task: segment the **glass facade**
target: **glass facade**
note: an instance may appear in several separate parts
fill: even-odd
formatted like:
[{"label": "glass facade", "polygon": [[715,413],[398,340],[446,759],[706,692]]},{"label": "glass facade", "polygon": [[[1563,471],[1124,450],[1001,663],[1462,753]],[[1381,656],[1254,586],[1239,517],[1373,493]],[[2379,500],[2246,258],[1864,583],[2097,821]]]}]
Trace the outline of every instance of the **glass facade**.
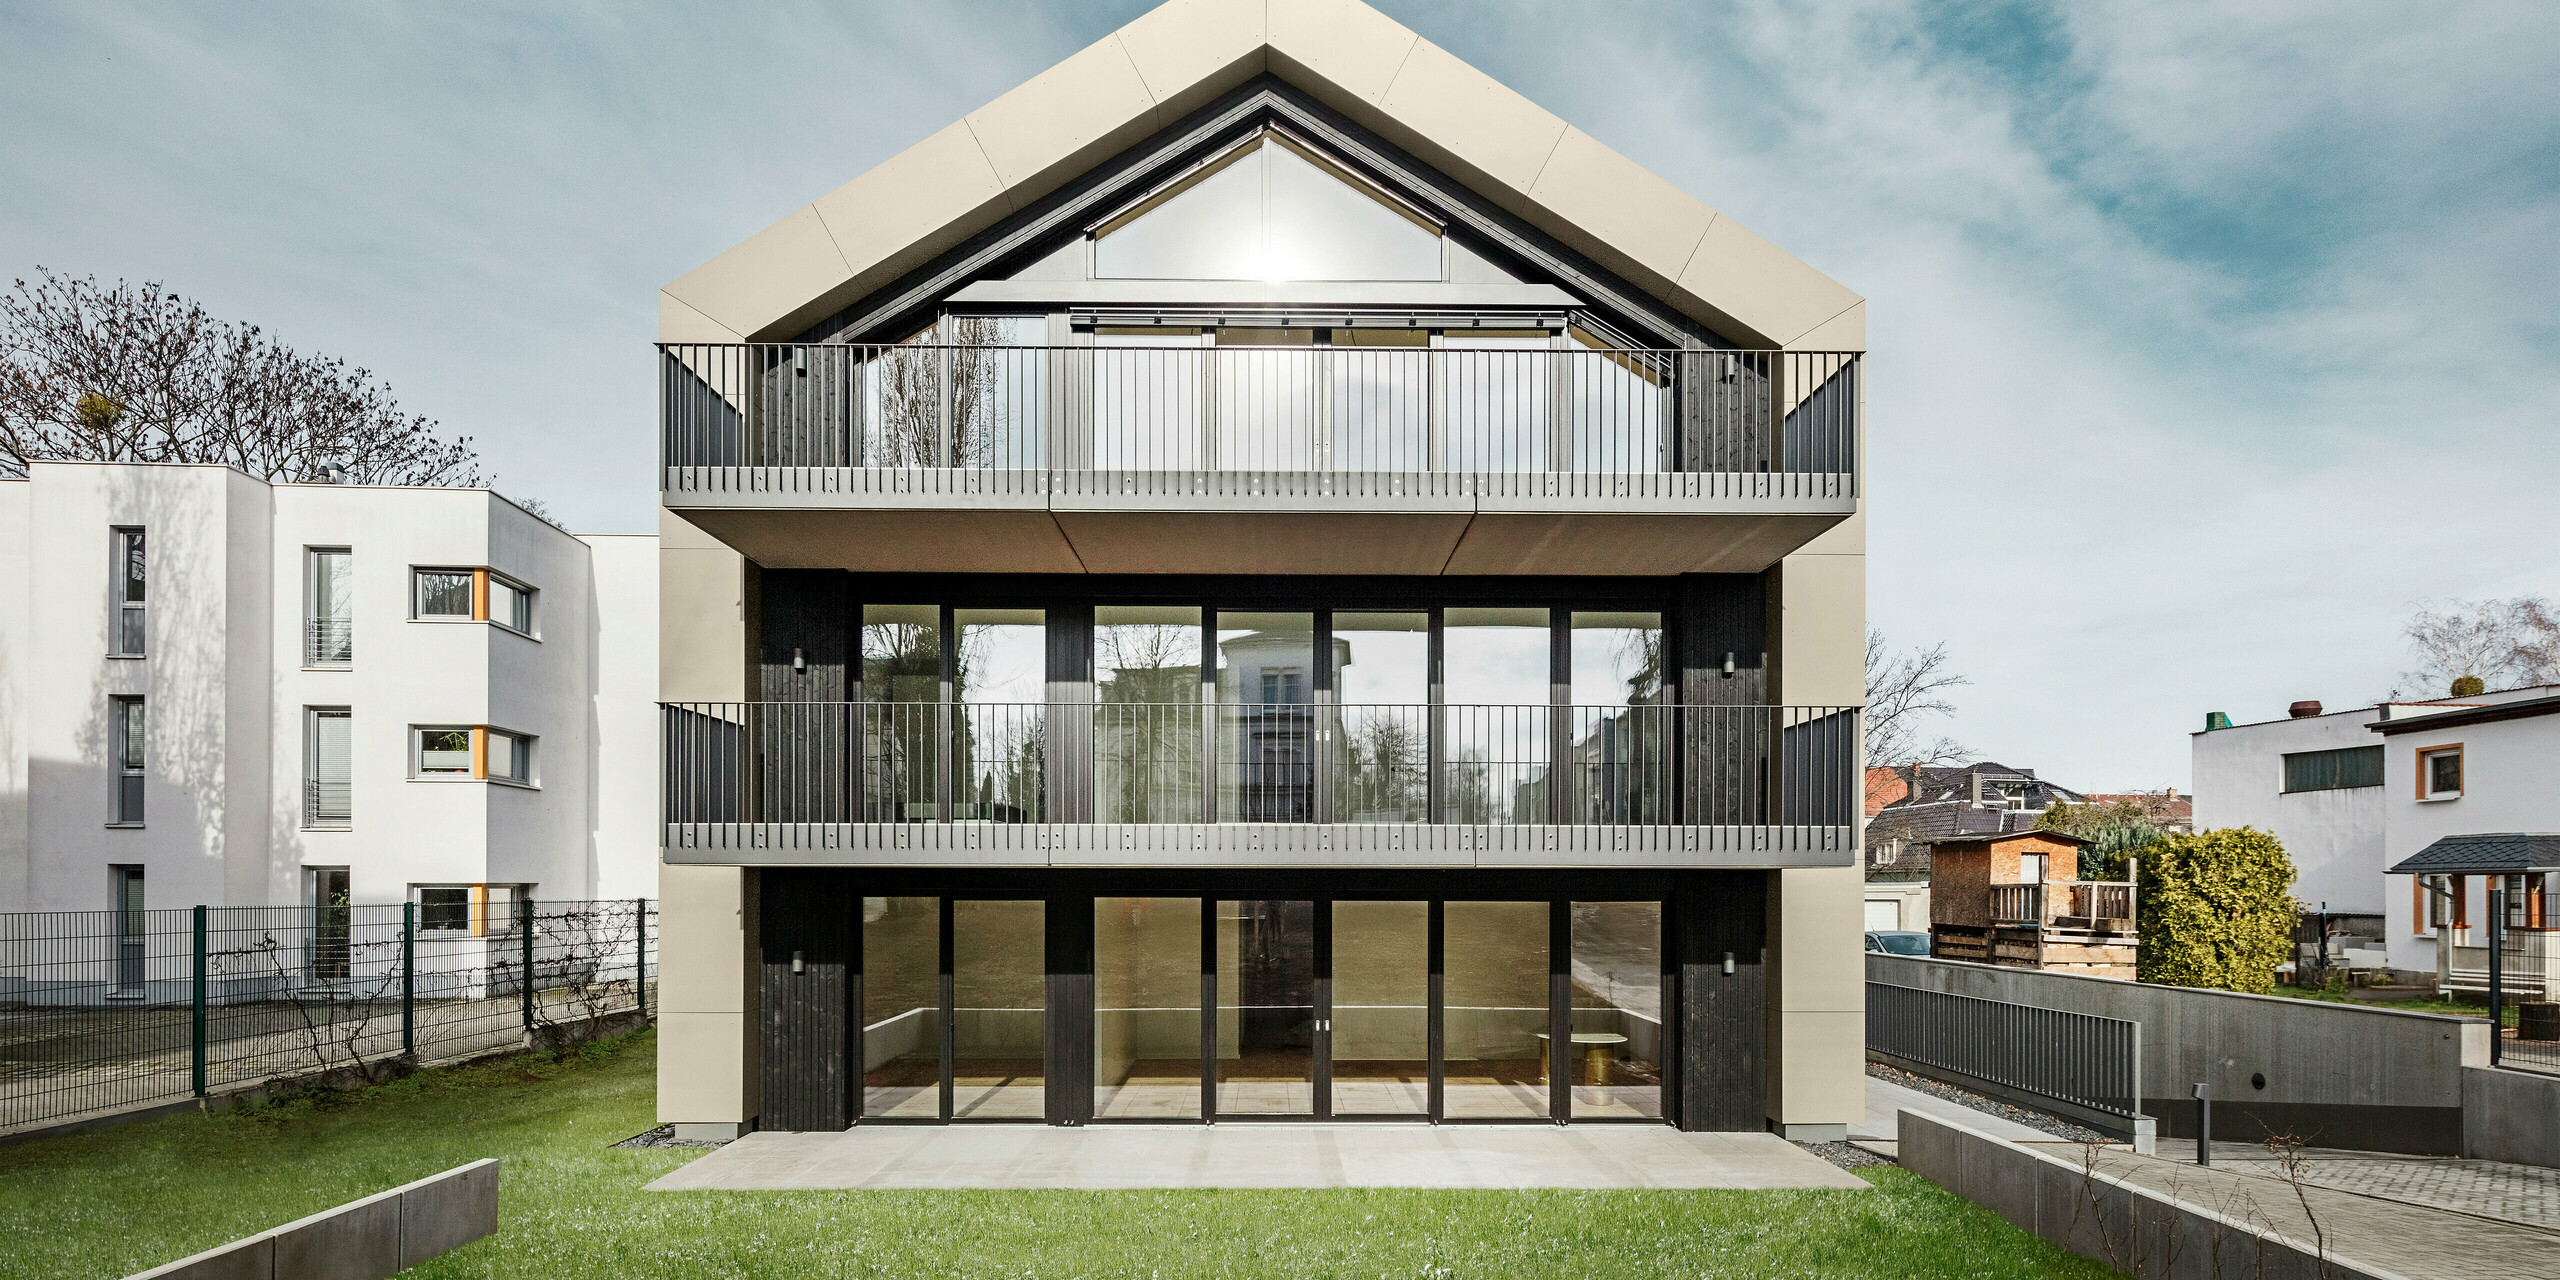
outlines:
[{"label": "glass facade", "polygon": [[1315,1111],[1316,975],[1315,903],[1304,900],[1235,900],[1216,903],[1218,1034],[1216,1061],[1216,1106],[1221,1116],[1311,1116]]},{"label": "glass facade", "polygon": [[1574,1119],[1661,1119],[1665,1053],[1661,974],[1663,921],[1660,902],[1576,902],[1571,903],[1573,1073],[1571,1106]]},{"label": "glass facade", "polygon": [[1520,1120],[1547,1117],[1551,1112],[1546,1064],[1549,1033],[1549,906],[1543,902],[1452,902],[1445,904],[1444,1015],[1444,1091],[1446,1115],[1451,1119]]},{"label": "glass facade", "polygon": [[1038,900],[960,900],[952,903],[951,937],[952,1009],[952,1118],[966,1120],[1037,1120],[1045,1115],[1046,1000],[1045,995],[1045,904]]},{"label": "glass facade", "polygon": [[863,1115],[865,1119],[932,1120],[942,1118],[941,1066],[942,1026],[940,899],[929,897],[866,897],[861,900],[862,935]]},{"label": "glass facade", "polygon": [[1201,899],[1184,897],[1096,897],[1094,908],[1094,960],[1093,1111],[1096,1119],[1197,1119],[1202,1113],[1201,1062]]},{"label": "glass facade", "polygon": [[1332,1113],[1339,1116],[1422,1116],[1428,1113],[1429,1043],[1429,1002],[1428,903],[1423,901],[1337,901],[1332,903],[1330,1048]]}]

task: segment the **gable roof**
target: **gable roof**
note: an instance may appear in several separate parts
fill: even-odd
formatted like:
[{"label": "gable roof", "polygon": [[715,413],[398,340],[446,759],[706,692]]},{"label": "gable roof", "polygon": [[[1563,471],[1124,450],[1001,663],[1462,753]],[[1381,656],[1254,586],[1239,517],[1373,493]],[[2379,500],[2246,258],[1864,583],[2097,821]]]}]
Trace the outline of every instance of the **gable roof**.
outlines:
[{"label": "gable roof", "polygon": [[661,290],[660,340],[702,342],[781,339],[881,288],[1224,94],[1267,73],[1300,90],[1683,313],[1746,346],[1852,351],[1865,349],[1864,299],[1358,0],[1172,0],[682,276]]}]

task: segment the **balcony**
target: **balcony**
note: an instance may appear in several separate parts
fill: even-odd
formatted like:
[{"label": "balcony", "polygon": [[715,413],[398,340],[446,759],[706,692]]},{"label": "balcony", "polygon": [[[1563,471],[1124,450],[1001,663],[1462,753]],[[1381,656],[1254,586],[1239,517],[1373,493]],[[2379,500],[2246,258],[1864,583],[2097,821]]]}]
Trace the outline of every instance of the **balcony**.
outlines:
[{"label": "balcony", "polygon": [[1761,570],[1855,510],[1862,394],[1856,353],[1642,350],[1544,346],[1419,345],[1422,332],[1346,328],[1381,345],[1213,345],[1202,335],[1077,346],[754,344],[661,344],[663,503],[768,567],[951,572],[1642,573]]},{"label": "balcony", "polygon": [[993,704],[811,703],[664,703],[666,860],[711,863],[979,863],[1025,865],[1848,865],[1854,857],[1857,802],[1857,707],[1515,706],[1165,703]]},{"label": "balcony", "polygon": [[2041,928],[2051,926],[2067,929],[2120,931],[2135,918],[2135,885],[2129,882],[2054,881],[2045,883],[1992,885],[1990,917],[1994,925]]}]

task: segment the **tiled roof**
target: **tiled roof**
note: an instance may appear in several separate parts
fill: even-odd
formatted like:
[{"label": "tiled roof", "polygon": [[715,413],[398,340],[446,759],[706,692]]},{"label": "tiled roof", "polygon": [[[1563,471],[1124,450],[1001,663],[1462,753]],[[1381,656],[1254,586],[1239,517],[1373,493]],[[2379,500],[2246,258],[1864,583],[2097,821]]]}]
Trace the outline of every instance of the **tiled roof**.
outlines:
[{"label": "tiled roof", "polygon": [[2560,833],[2477,833],[2443,837],[2387,870],[2387,874],[2475,874],[2528,873],[2560,870]]}]

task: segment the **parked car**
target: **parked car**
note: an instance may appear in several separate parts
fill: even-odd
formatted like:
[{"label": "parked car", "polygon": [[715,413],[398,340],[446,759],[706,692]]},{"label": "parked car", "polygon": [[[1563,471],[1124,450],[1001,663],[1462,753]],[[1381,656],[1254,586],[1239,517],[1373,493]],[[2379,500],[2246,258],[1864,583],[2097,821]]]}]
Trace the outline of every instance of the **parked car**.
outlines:
[{"label": "parked car", "polygon": [[1924,932],[1912,931],[1868,931],[1865,935],[1865,947],[1867,951],[1898,955],[1926,957],[1930,954],[1930,935]]}]

